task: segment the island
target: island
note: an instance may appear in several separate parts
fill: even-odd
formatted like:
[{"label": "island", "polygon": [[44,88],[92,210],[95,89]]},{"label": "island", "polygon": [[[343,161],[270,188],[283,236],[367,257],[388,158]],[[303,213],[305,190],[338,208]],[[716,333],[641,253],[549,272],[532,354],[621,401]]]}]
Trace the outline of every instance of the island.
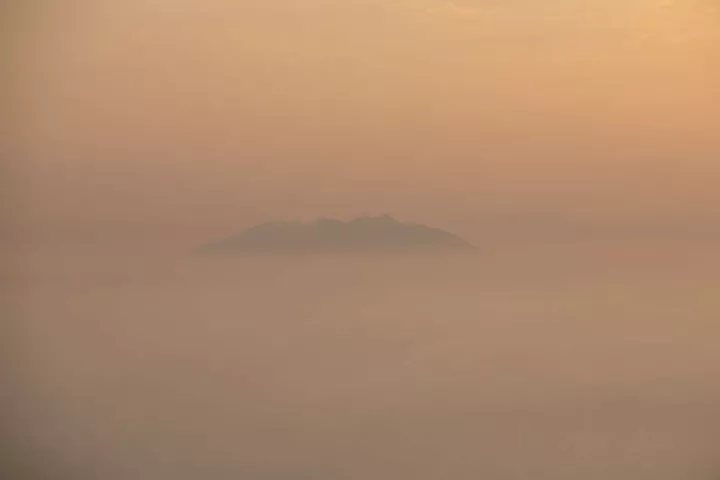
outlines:
[{"label": "island", "polygon": [[449,251],[472,250],[476,248],[461,237],[440,229],[418,224],[400,222],[388,215],[374,217],[366,216],[347,221],[328,219],[321,219],[311,223],[304,223],[296,221],[279,221],[262,223],[224,239],[202,246],[199,250],[204,253],[231,253],[242,254],[265,253],[300,253],[347,252],[386,252]]}]

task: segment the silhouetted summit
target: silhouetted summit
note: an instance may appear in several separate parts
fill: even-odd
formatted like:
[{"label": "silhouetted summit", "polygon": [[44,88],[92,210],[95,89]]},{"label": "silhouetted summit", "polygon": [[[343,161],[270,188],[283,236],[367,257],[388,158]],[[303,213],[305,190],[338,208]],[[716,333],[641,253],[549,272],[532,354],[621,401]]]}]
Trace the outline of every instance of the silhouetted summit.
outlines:
[{"label": "silhouetted summit", "polygon": [[265,252],[328,252],[339,251],[361,252],[388,251],[429,251],[470,249],[475,248],[462,238],[443,230],[422,225],[399,222],[388,215],[376,217],[361,217],[348,222],[329,219],[322,219],[309,224],[298,222],[273,222],[263,223],[218,242],[205,246],[202,250],[212,252],[242,253]]}]

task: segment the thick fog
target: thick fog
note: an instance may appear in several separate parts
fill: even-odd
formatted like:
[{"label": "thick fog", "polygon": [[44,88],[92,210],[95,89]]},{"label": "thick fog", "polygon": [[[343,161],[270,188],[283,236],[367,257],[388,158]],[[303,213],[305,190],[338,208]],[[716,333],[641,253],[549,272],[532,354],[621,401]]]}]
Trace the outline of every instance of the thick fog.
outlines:
[{"label": "thick fog", "polygon": [[709,248],[623,244],[494,249],[442,254],[216,258],[164,255],[139,258],[94,253],[37,255],[16,262],[14,316],[22,320],[15,332],[15,431],[40,478],[108,480],[285,479],[574,479],[654,480],[718,478],[720,357],[717,346],[719,303],[716,292],[720,254]]},{"label": "thick fog", "polygon": [[[0,0],[0,53],[9,69],[2,79],[3,119],[0,260],[3,356],[0,363],[0,480],[716,480],[720,478],[719,217],[720,136],[718,2],[712,0]],[[321,237],[294,224],[324,217],[343,220],[386,214],[450,231],[477,247],[473,252],[406,253],[407,242],[440,245],[437,234],[368,234],[359,242],[352,228],[323,220]],[[192,252],[267,221],[275,246],[321,250],[309,255],[203,257]],[[362,244],[374,253],[339,255]],[[255,235],[241,237],[241,247],[257,247]]]}]

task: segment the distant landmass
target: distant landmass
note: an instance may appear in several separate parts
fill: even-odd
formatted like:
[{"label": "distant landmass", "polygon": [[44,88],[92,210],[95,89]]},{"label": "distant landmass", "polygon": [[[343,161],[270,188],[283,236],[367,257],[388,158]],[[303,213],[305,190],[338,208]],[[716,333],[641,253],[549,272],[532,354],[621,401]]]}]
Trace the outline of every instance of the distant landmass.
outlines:
[{"label": "distant landmass", "polygon": [[377,217],[361,217],[347,222],[338,220],[322,219],[312,223],[290,222],[269,222],[260,224],[223,240],[203,246],[200,251],[210,253],[265,253],[340,252],[381,252],[469,250],[474,248],[470,243],[458,236],[440,229],[417,224],[404,223],[386,215]]}]

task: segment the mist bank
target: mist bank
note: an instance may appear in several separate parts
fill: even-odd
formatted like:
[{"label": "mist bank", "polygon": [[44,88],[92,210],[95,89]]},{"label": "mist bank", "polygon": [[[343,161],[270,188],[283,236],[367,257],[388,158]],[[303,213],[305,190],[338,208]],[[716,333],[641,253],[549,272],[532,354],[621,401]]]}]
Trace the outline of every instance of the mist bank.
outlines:
[{"label": "mist bank", "polygon": [[717,405],[720,400],[717,339],[719,251],[663,248],[657,255],[627,247],[621,248],[509,249],[464,257],[415,255],[354,257],[201,259],[191,256],[117,254],[28,258],[14,300],[18,323],[14,368],[22,382],[22,431],[34,457],[85,480],[196,480],[200,478],[294,479],[381,478],[420,479],[506,478],[655,480],[712,479],[717,462]]}]

